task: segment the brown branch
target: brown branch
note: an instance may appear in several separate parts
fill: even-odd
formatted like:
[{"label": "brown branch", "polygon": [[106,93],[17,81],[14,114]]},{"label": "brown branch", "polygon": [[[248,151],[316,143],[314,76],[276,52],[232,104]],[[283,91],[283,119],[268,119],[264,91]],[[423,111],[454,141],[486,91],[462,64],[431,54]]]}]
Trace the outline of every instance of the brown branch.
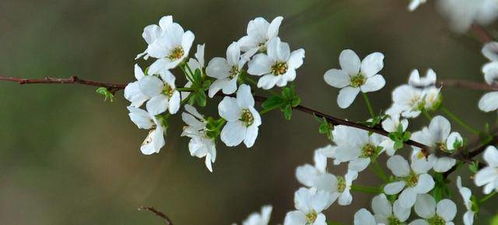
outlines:
[{"label": "brown branch", "polygon": [[[3,76],[0,75],[0,81],[4,81],[15,82],[21,84],[76,84],[108,88],[113,93],[124,89],[127,84],[103,82],[81,79],[76,76],[72,76],[68,78],[61,78],[47,77],[40,79],[29,79],[13,77]],[[371,127],[358,123],[335,117],[303,105],[298,105],[293,109],[309,114],[324,118],[333,125],[342,125],[356,128],[379,134],[387,137],[389,133],[380,127]],[[491,86],[485,83],[474,82],[462,80],[443,80],[439,82],[439,86],[450,87],[455,87],[476,90],[480,90],[491,91],[498,90],[498,86]],[[430,148],[423,144],[409,139],[405,144],[421,148],[426,154]],[[455,158],[468,161],[476,155],[482,152],[476,151],[472,151],[473,153],[468,156],[458,155],[451,155]],[[256,101],[263,102],[268,98],[261,96],[254,96]],[[227,96],[220,93],[217,96]]]},{"label": "brown branch", "polygon": [[470,29],[474,35],[478,38],[480,42],[484,44],[489,42],[494,41],[494,39],[492,35],[483,27],[477,24],[473,24]]},{"label": "brown branch", "polygon": [[445,79],[447,80],[442,80],[438,82],[438,86],[442,87],[463,88],[473,90],[494,91],[498,91],[498,85],[489,85],[486,83],[469,81],[467,80]]},{"label": "brown branch", "polygon": [[27,84],[77,84],[90,86],[101,87],[106,87],[110,92],[114,93],[125,88],[127,84],[123,84],[106,82],[102,82],[90,80],[81,79],[76,76],[72,76],[68,78],[57,78],[48,76],[41,79],[29,79],[14,77],[0,75],[0,81],[5,81],[14,82],[18,83],[22,85]]},{"label": "brown branch", "polygon": [[139,211],[146,210],[144,211],[149,211],[156,215],[156,216],[160,217],[164,220],[167,225],[173,225],[173,224],[169,217],[167,216],[163,213],[156,209],[152,207],[148,207],[142,206],[138,208]]}]

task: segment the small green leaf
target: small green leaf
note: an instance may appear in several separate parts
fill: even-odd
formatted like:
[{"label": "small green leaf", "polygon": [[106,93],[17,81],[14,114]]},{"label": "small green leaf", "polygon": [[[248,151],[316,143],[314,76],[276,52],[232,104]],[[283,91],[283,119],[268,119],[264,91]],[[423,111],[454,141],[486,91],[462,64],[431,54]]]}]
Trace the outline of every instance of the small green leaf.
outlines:
[{"label": "small green leaf", "polygon": [[272,109],[274,109],[280,107],[284,102],[284,98],[283,100],[280,96],[274,95],[272,96],[271,96],[264,101],[261,106],[262,106],[262,108],[267,110]]},{"label": "small green leaf", "polygon": [[286,120],[290,120],[292,116],[292,107],[290,105],[286,105],[286,106],[282,108],[282,111],[284,115],[284,117]]},{"label": "small green leaf", "polygon": [[477,173],[479,169],[479,163],[476,161],[472,161],[474,162],[470,163],[468,167],[471,172],[473,173]]},{"label": "small green leaf", "polygon": [[114,100],[114,94],[109,91],[106,87],[100,87],[96,89],[96,91],[99,95],[100,94],[104,96],[104,101],[110,100],[108,101],[113,102]]}]

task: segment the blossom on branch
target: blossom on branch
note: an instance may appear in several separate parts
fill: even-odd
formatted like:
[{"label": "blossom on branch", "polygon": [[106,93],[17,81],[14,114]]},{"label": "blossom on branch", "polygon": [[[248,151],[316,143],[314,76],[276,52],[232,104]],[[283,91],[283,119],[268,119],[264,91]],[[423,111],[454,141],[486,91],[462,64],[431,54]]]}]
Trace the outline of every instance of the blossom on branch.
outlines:
[{"label": "blossom on branch", "polygon": [[386,82],[382,75],[378,74],[382,69],[384,65],[383,62],[384,56],[382,53],[376,52],[369,55],[361,61],[357,54],[352,50],[348,49],[341,52],[339,59],[341,69],[329,69],[324,75],[325,82],[331,86],[341,89],[337,98],[337,102],[340,108],[348,108],[353,102],[360,91],[364,93],[377,91],[384,87]]}]

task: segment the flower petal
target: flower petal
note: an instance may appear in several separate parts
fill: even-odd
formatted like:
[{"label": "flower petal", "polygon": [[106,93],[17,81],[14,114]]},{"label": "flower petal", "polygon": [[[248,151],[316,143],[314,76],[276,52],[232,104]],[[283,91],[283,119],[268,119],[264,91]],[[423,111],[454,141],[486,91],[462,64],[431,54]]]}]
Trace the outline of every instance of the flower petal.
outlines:
[{"label": "flower petal", "polygon": [[350,77],[345,71],[336,69],[329,69],[324,75],[324,79],[326,83],[333,87],[339,88],[343,88],[349,85],[350,83]]},{"label": "flower petal", "polygon": [[347,49],[342,51],[339,57],[339,60],[341,68],[350,75],[354,75],[358,74],[360,70],[361,62],[358,56],[353,50]]},{"label": "flower petal", "polygon": [[244,125],[242,121],[235,121],[231,122],[227,122],[227,123],[223,128],[221,132],[221,139],[227,146],[231,147],[239,145],[244,139],[246,135],[246,131],[247,129],[245,125]]},{"label": "flower petal", "polygon": [[367,76],[367,77],[371,77],[377,74],[382,69],[384,65],[383,64],[384,55],[383,54],[378,52],[374,52],[365,57],[361,63],[361,72]]},{"label": "flower petal", "polygon": [[374,75],[374,76],[367,79],[365,84],[360,87],[362,92],[366,93],[371,92],[377,91],[384,87],[386,83],[386,82],[382,75]]},{"label": "flower petal", "polygon": [[338,96],[337,101],[338,104],[340,108],[344,109],[349,107],[353,102],[358,94],[360,90],[360,88],[346,87],[342,89],[341,89]]}]

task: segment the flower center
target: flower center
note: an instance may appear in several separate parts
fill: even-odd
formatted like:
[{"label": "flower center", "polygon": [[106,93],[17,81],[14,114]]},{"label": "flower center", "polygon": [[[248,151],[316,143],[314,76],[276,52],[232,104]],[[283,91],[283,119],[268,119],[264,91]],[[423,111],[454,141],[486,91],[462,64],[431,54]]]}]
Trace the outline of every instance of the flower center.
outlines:
[{"label": "flower center", "polygon": [[229,72],[229,77],[230,79],[234,79],[240,72],[239,68],[236,66],[232,66]]},{"label": "flower center", "polygon": [[251,126],[254,122],[254,118],[252,113],[247,109],[243,109],[241,115],[240,120],[245,123],[246,127],[247,127]]},{"label": "flower center", "polygon": [[165,84],[163,89],[162,92],[162,93],[170,98],[172,97],[175,90],[175,89],[170,86],[171,85]]},{"label": "flower center", "polygon": [[418,181],[418,175],[416,174],[412,171],[413,172],[410,172],[409,176],[405,178],[405,181],[408,187],[413,187],[417,185]]},{"label": "flower center", "polygon": [[307,219],[306,225],[310,225],[314,223],[317,218],[318,215],[317,214],[313,209],[311,212],[306,215],[306,221]]},{"label": "flower center", "polygon": [[287,72],[288,68],[288,66],[286,62],[278,62],[272,66],[271,69],[271,73],[276,76],[285,74]]},{"label": "flower center", "polygon": [[388,225],[402,225],[403,223],[397,218],[393,216],[389,216],[391,217],[388,217]]},{"label": "flower center", "polygon": [[447,152],[448,150],[448,149],[445,143],[439,142],[437,143],[436,144],[436,149],[441,151],[443,152]]},{"label": "flower center", "polygon": [[364,158],[369,158],[377,155],[377,150],[376,146],[373,145],[369,143],[369,144],[364,145],[362,148],[362,152],[361,157]]},{"label": "flower center", "polygon": [[182,47],[177,47],[173,49],[167,57],[168,59],[173,60],[177,60],[183,57],[184,55],[184,51]]},{"label": "flower center", "polygon": [[426,221],[431,225],[445,225],[446,223],[446,221],[442,218],[441,217],[436,215],[436,216],[430,218]]},{"label": "flower center", "polygon": [[361,73],[358,74],[353,76],[352,76],[350,80],[351,86],[356,88],[362,86],[366,81],[366,77]]},{"label": "flower center", "polygon": [[339,193],[341,193],[345,191],[346,187],[346,182],[344,177],[338,176],[337,179],[337,189]]}]

